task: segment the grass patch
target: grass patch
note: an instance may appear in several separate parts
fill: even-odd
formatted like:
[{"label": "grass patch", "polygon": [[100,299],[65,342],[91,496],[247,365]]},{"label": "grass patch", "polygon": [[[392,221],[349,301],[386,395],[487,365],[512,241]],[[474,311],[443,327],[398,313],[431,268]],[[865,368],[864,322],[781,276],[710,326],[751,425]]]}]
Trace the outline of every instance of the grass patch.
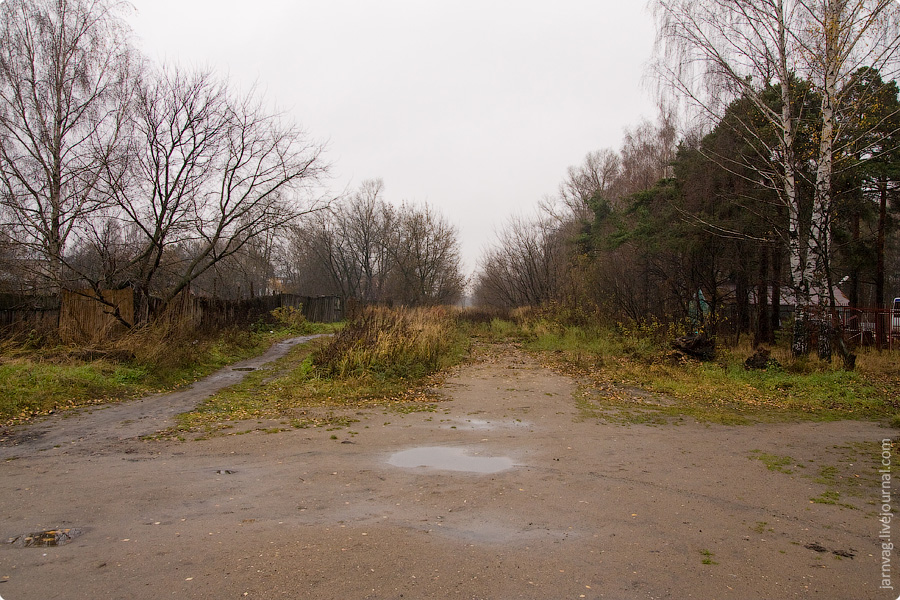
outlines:
[{"label": "grass patch", "polygon": [[811,502],[819,504],[824,504],[837,505],[840,498],[840,493],[834,490],[827,490],[818,496],[810,499]]},{"label": "grass patch", "polygon": [[442,308],[389,310],[382,308],[371,308],[364,311],[330,340],[320,339],[295,348],[268,368],[252,372],[242,383],[222,391],[192,412],[179,417],[180,423],[172,435],[180,435],[186,431],[207,431],[226,428],[229,420],[290,418],[294,427],[346,427],[350,421],[340,411],[376,405],[403,412],[435,411],[434,396],[429,390],[442,370],[461,361],[467,355],[469,343],[452,312]]},{"label": "grass patch", "polygon": [[751,528],[751,530],[758,534],[763,534],[767,532],[773,533],[775,529],[768,527],[768,523],[763,521],[757,521],[754,527]]},{"label": "grass patch", "polygon": [[796,462],[789,456],[782,456],[754,451],[750,459],[754,459],[763,462],[768,470],[789,474],[793,473],[793,470],[786,468]]},{"label": "grass patch", "polygon": [[816,483],[825,486],[825,491],[809,500],[813,503],[837,505],[846,508],[865,510],[867,506],[871,509],[877,505],[877,494],[873,494],[873,490],[879,490],[881,486],[882,452],[881,441],[867,441],[829,447],[825,450],[828,462],[819,466],[817,474],[808,476]]},{"label": "grass patch", "polygon": [[262,353],[275,341],[313,331],[333,331],[336,326],[282,321],[276,317],[272,322],[243,329],[232,329],[212,335],[201,333],[177,323],[159,323],[136,330],[101,348],[70,346],[37,346],[9,341],[0,346],[0,424],[13,424],[58,411],[139,397],[151,393],[176,389],[227,365]]},{"label": "grass patch", "polygon": [[[787,350],[776,348],[771,355],[783,366],[760,370],[746,370],[743,363],[753,352],[749,344],[719,351],[716,362],[702,362],[689,359],[669,350],[659,335],[637,330],[562,325],[546,318],[516,325],[524,347],[542,357],[545,363],[562,372],[581,378],[585,385],[597,392],[591,400],[598,412],[633,413],[625,419],[654,419],[641,415],[650,412],[656,414],[655,421],[689,416],[703,422],[734,424],[803,420],[873,419],[900,425],[900,369],[896,353],[860,351],[857,371],[842,370],[838,364],[825,363],[809,357],[794,359]],[[657,402],[647,402],[646,392],[657,398]]]},{"label": "grass patch", "polygon": [[372,308],[364,311],[335,337],[331,343],[319,349],[312,358],[318,377],[335,380],[346,379],[371,379],[385,381],[422,378],[459,361],[468,350],[468,340],[464,341],[456,320],[450,311],[443,308],[404,310],[392,310],[381,308]]},{"label": "grass patch", "polygon": [[808,500],[813,504],[832,505],[855,510],[864,510],[866,505],[873,506],[877,504],[872,491],[880,489],[881,477],[879,470],[881,466],[881,442],[871,441],[825,447],[823,460],[815,472],[805,473],[797,471],[818,462],[811,459],[805,464],[791,457],[765,453],[759,450],[753,450],[748,458],[764,463],[769,470],[787,474],[797,474],[824,487],[823,491]]},{"label": "grass patch", "polygon": [[6,360],[0,367],[0,421],[9,422],[78,406],[121,399],[151,388],[143,384],[147,379],[147,370],[141,366],[122,365],[103,360],[73,365],[66,365],[37,362],[23,357]]}]

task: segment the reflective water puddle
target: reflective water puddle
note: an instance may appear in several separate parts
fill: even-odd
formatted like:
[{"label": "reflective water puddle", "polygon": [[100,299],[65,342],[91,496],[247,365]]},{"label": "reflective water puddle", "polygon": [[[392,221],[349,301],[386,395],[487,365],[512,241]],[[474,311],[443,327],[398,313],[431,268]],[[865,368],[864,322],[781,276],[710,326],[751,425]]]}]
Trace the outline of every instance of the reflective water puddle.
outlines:
[{"label": "reflective water puddle", "polygon": [[480,456],[476,453],[469,453],[466,449],[442,447],[417,447],[398,452],[391,456],[388,463],[394,466],[406,468],[423,467],[442,470],[482,473],[494,473],[506,470],[515,466],[511,458],[507,457],[490,457]]},{"label": "reflective water puddle", "polygon": [[453,419],[450,424],[445,424],[441,427],[446,428],[462,430],[487,430],[491,431],[501,429],[528,428],[532,427],[532,423],[523,421],[517,419],[512,421],[491,421],[480,419]]}]

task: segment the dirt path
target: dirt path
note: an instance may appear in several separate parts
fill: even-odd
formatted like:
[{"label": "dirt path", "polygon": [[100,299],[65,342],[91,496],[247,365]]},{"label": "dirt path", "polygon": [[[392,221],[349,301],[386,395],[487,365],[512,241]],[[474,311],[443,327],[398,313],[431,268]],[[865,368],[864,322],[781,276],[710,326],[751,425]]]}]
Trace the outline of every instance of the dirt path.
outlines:
[{"label": "dirt path", "polygon": [[228,366],[178,392],[149,396],[142,399],[58,414],[25,428],[15,428],[8,432],[0,434],[0,460],[32,455],[36,452],[65,448],[67,452],[96,453],[105,448],[114,448],[119,442],[158,432],[173,424],[174,416],[191,410],[204,400],[224,388],[238,383],[250,372],[285,355],[293,347],[321,336],[311,335],[292,338],[275,343],[264,354]]},{"label": "dirt path", "polygon": [[[8,459],[0,464],[0,540],[52,528],[75,528],[81,534],[65,546],[42,548],[0,544],[0,595],[6,600],[33,598],[323,598],[327,599],[470,598],[512,599],[607,598],[737,599],[824,598],[895,599],[900,592],[881,590],[879,491],[872,475],[873,453],[894,431],[863,422],[725,427],[693,424],[654,427],[602,424],[577,411],[573,380],[550,372],[518,350],[506,348],[462,368],[441,389],[448,399],[431,412],[404,412],[375,408],[351,414],[359,421],[342,430],[303,429],[275,434],[254,433],[183,443],[139,440],[130,428],[111,428],[110,408],[85,416],[84,429],[58,438],[66,423],[39,424],[40,439],[0,449]],[[140,429],[158,425],[168,408],[159,407]],[[416,466],[443,460],[443,468]]]}]

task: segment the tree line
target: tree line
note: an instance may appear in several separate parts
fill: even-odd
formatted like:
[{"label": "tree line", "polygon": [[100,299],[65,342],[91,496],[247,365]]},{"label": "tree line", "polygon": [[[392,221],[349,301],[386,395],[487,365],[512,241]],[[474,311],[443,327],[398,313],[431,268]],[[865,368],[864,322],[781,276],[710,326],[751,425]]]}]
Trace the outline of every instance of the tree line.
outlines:
[{"label": "tree line", "polygon": [[[168,302],[187,288],[197,293],[233,298],[275,291],[311,290],[307,276],[335,275],[315,293],[332,292],[383,300],[383,293],[409,303],[447,301],[461,288],[456,233],[433,209],[408,206],[390,211],[379,201],[372,229],[388,223],[393,236],[388,259],[380,260],[363,288],[340,260],[373,268],[374,258],[349,258],[349,252],[370,250],[345,241],[343,227],[359,226],[356,210],[362,200],[328,194],[325,185],[329,170],[324,145],[268,105],[253,90],[242,92],[214,73],[153,64],[133,47],[126,18],[129,5],[111,0],[5,0],[0,11],[0,293],[52,294],[61,289],[83,291],[116,310],[103,291],[131,287],[138,302],[148,306],[152,297]],[[320,273],[310,266],[313,253],[328,255]],[[312,250],[303,244],[326,244]]]},{"label": "tree line", "polygon": [[[794,307],[794,353],[808,352],[811,327],[825,327],[818,337],[820,354],[830,357],[830,320],[816,317],[836,307],[835,288],[842,287],[854,306],[885,306],[898,287],[895,218],[900,171],[897,72],[900,6],[886,0],[755,0],[749,3],[720,0],[654,0],[657,23],[657,59],[653,70],[667,104],[658,123],[628,131],[621,151],[605,150],[589,154],[582,165],[571,168],[557,195],[532,223],[512,222],[483,261],[478,279],[479,296],[491,304],[512,305],[551,301],[593,306],[611,318],[679,320],[707,305],[713,317],[727,303],[738,331],[749,331],[752,319],[757,341],[773,341],[782,304]],[[676,114],[688,124],[678,132]]]},{"label": "tree line", "polygon": [[457,229],[432,207],[407,204],[395,206],[385,200],[383,180],[365,180],[354,193],[336,205],[335,210],[319,213],[293,228],[289,239],[291,260],[287,274],[296,287],[306,294],[331,294],[354,298],[366,303],[399,304],[410,306],[421,306],[454,304],[461,299],[466,282],[462,269]]}]

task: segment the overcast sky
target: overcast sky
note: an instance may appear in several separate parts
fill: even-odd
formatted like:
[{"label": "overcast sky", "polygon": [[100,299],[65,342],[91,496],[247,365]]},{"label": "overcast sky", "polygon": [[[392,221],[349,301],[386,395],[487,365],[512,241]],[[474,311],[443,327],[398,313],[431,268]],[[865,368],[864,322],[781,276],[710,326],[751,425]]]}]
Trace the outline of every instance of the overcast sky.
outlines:
[{"label": "overcast sky", "polygon": [[620,146],[623,129],[655,116],[655,107],[643,76],[652,50],[653,24],[643,0],[472,1],[468,0],[132,0],[137,12],[129,18],[140,47],[150,59],[192,67],[210,67],[243,88],[255,83],[268,101],[286,112],[313,137],[327,141],[336,190],[355,187],[364,179],[383,178],[387,200],[431,203],[459,228],[466,270],[473,270],[482,251],[511,215],[533,214],[542,197],[554,194],[569,165],[578,164],[589,150]]}]

